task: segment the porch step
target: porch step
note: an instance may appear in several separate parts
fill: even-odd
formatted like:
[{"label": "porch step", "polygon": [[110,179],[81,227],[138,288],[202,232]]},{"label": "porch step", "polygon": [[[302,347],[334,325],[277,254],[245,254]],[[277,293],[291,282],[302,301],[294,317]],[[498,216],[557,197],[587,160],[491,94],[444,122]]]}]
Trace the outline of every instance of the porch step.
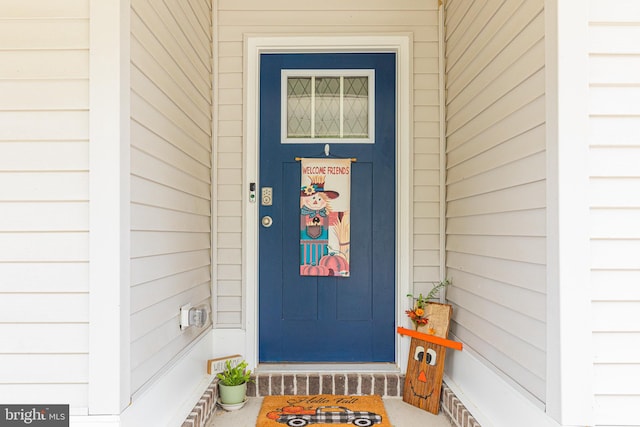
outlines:
[{"label": "porch step", "polygon": [[[402,397],[404,382],[404,375],[376,373],[372,374],[354,373],[320,373],[316,374],[264,373],[252,376],[255,382],[249,383],[247,389],[248,397],[258,397],[281,394],[298,395],[325,394],[376,394],[389,397]],[[447,385],[444,382],[441,397],[441,409],[455,426],[462,427],[481,427]],[[212,382],[181,427],[202,427],[208,425],[217,401],[217,379],[214,378]]]},{"label": "porch step", "polygon": [[270,372],[252,375],[253,382],[248,383],[247,392],[248,397],[260,397],[272,395],[309,395],[324,394],[347,395],[370,395],[375,394],[385,397],[402,397],[404,384],[404,375],[388,373],[277,373]]},{"label": "porch step", "polygon": [[[272,395],[309,395],[324,394],[347,395],[370,395],[375,394],[384,397],[403,397],[405,374],[384,373],[288,373],[268,372],[255,374],[250,377],[255,381],[247,384],[247,396],[252,397],[262,397]],[[442,383],[441,409],[455,426],[464,427],[481,427],[458,398],[445,383]]]}]

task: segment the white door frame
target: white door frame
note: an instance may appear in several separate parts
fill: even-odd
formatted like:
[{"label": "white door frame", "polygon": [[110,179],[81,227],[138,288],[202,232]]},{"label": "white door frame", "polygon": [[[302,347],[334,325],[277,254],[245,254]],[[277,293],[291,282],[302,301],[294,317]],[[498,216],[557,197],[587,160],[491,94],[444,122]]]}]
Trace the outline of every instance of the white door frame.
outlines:
[{"label": "white door frame", "polygon": [[[247,35],[244,39],[244,158],[244,189],[248,195],[249,183],[256,183],[259,190],[259,58],[261,53],[314,52],[393,52],[397,54],[397,71],[396,180],[396,324],[401,325],[408,300],[405,295],[411,292],[412,235],[411,231],[413,174],[412,149],[412,75],[412,35],[407,33],[395,34],[323,36],[293,35],[281,36]],[[258,239],[259,230],[258,203],[249,202],[247,197],[243,197],[243,288],[244,355],[249,364],[255,367],[258,363]],[[408,342],[403,343],[397,335],[396,342],[396,364],[405,372]]]}]

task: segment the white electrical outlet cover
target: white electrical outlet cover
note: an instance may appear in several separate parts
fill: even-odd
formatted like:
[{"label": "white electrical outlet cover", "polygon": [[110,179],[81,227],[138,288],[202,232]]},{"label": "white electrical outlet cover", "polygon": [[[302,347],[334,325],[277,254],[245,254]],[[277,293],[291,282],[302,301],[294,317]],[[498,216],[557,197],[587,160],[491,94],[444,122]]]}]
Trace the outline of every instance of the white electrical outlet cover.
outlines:
[{"label": "white electrical outlet cover", "polygon": [[180,308],[180,329],[183,330],[189,327],[189,311],[192,307],[192,305],[190,304],[186,304],[181,307]]}]

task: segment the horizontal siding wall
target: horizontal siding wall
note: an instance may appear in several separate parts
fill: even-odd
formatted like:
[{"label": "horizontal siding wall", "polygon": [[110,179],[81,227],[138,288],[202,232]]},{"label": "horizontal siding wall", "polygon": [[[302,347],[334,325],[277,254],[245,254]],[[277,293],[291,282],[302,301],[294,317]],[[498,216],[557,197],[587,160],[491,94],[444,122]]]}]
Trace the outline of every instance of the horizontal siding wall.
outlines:
[{"label": "horizontal siding wall", "polygon": [[438,0],[373,0],[364,2],[356,0],[332,0],[321,2],[304,2],[289,0],[264,1],[260,0],[222,0],[215,2],[218,37],[216,66],[218,75],[217,106],[217,174],[216,178],[217,228],[217,285],[214,296],[216,305],[215,322],[217,327],[237,328],[243,325],[242,302],[243,298],[241,253],[242,249],[243,143],[243,39],[245,35],[274,34],[286,35],[297,34],[319,35],[350,34],[373,34],[407,32],[413,33],[413,116],[414,120],[413,219],[413,276],[415,292],[425,292],[431,288],[431,282],[439,279],[439,146],[438,77]]},{"label": "horizontal siding wall", "polygon": [[69,404],[73,407],[87,408],[88,356],[88,120],[89,0],[34,1],[6,0],[0,3],[0,332],[3,340],[0,352],[0,401],[6,404],[31,402]]},{"label": "horizontal siding wall", "polygon": [[187,303],[210,306],[211,232],[211,9],[207,0],[180,0],[164,1],[132,0],[131,24],[131,258],[131,343],[132,393],[137,390],[162,370],[205,329],[190,328],[182,333],[179,328],[179,307]]},{"label": "horizontal siding wall", "polygon": [[591,275],[593,318],[595,412],[597,425],[618,426],[640,425],[640,416],[636,408],[640,405],[640,385],[629,378],[638,378],[640,374],[640,271],[640,166],[640,39],[640,3],[620,0],[592,0],[590,6],[590,124],[591,246],[592,250]]},{"label": "horizontal siding wall", "polygon": [[541,402],[545,402],[546,294],[545,143],[544,21],[542,0],[517,0],[472,2],[449,0],[446,4],[446,77],[447,179],[447,275],[453,282],[446,295],[454,310],[452,332],[489,367],[508,379],[526,395]]}]

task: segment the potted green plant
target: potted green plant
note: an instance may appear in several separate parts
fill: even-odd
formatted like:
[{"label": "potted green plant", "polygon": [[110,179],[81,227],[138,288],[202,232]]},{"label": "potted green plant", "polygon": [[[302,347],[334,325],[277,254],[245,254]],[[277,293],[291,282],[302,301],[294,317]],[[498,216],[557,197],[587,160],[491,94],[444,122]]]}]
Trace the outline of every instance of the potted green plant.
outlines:
[{"label": "potted green plant", "polygon": [[228,359],[225,365],[225,368],[223,372],[216,375],[219,380],[219,395],[221,403],[227,405],[233,405],[242,404],[246,398],[246,390],[248,382],[253,381],[250,377],[251,371],[246,369],[247,367],[247,362],[243,361],[233,367]]}]

